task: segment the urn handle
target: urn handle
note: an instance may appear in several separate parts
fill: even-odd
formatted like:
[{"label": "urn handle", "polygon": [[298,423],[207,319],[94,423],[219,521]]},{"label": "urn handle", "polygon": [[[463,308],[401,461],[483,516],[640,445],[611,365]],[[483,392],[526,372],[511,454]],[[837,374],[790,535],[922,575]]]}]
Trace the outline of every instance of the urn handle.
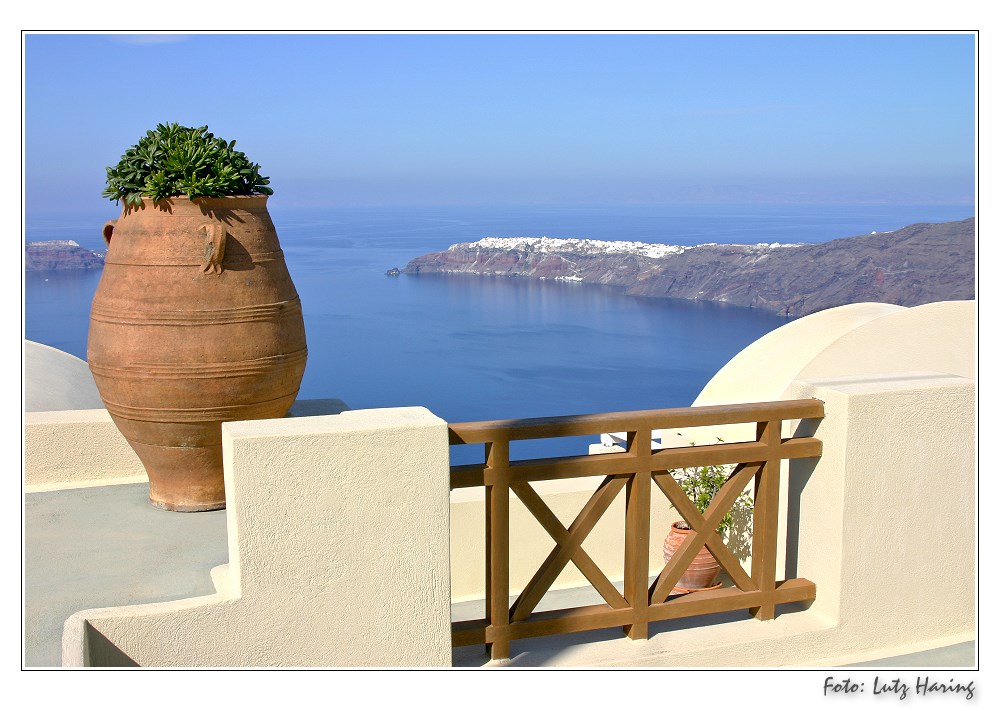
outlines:
[{"label": "urn handle", "polygon": [[112,234],[116,226],[117,220],[110,220],[105,223],[102,229],[102,235],[105,242],[106,246],[110,246],[111,238],[112,240]]},{"label": "urn handle", "polygon": [[221,274],[223,270],[222,263],[224,258],[227,234],[222,225],[217,223],[207,223],[200,228],[206,233],[201,269],[203,273]]}]

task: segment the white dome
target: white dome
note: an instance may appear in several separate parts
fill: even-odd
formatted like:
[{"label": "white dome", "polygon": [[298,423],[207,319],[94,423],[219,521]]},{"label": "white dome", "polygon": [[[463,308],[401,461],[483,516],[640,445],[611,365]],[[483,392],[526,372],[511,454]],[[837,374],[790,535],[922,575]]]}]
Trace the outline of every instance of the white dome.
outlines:
[{"label": "white dome", "polygon": [[40,343],[24,340],[24,403],[26,412],[96,409],[104,407],[87,363],[73,355]]}]

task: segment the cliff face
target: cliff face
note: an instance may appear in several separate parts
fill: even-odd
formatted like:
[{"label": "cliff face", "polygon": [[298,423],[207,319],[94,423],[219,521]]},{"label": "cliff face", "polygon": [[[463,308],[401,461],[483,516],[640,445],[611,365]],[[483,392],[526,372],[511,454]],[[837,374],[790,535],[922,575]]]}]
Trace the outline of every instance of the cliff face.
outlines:
[{"label": "cliff face", "polygon": [[98,269],[104,267],[105,253],[84,248],[72,240],[59,240],[57,241],[32,242],[25,245],[25,271],[35,271],[76,269]]},{"label": "cliff face", "polygon": [[704,245],[692,247],[535,238],[491,239],[454,245],[449,250],[417,257],[406,266],[404,273],[453,273],[571,280],[623,287],[631,295],[708,300],[763,309],[790,316],[800,316],[843,304],[872,301],[911,306],[942,300],[975,299],[975,218],[958,222],[916,224],[896,231],[840,239],[818,245]]}]

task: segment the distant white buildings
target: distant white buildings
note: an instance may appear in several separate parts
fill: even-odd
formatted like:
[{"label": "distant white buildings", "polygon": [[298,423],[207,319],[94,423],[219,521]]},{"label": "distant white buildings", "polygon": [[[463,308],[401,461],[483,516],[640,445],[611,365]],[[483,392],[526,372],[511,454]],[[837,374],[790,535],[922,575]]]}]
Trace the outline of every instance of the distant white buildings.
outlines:
[{"label": "distant white buildings", "polygon": [[602,254],[629,254],[651,258],[659,258],[705,247],[737,247],[743,249],[773,250],[802,246],[801,244],[761,243],[754,245],[721,245],[710,243],[692,246],[657,244],[629,241],[609,241],[586,239],[535,237],[511,237],[507,238],[487,237],[474,242],[456,244],[449,247],[449,252],[464,249],[485,249],[490,250],[597,255]]}]

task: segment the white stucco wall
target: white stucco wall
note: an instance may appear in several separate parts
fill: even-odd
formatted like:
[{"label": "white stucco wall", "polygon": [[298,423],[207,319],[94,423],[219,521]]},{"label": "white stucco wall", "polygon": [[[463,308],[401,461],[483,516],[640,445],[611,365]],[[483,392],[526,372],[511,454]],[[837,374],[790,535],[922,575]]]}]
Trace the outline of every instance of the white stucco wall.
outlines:
[{"label": "white stucco wall", "polygon": [[973,629],[975,564],[975,385],[972,380],[929,372],[921,373],[852,376],[796,382],[793,389],[798,397],[819,397],[825,401],[829,413],[816,430],[824,445],[824,454],[801,488],[801,530],[798,541],[799,573],[822,583],[828,594],[818,595],[815,608],[853,629],[871,629],[884,638],[901,640],[916,630],[942,635]]},{"label": "white stucco wall", "polygon": [[[27,412],[24,418],[24,488],[26,493],[147,481],[148,476],[141,462],[106,410],[101,409]],[[292,417],[338,414],[349,408],[341,399],[296,400],[287,414]]]},{"label": "white stucco wall", "polygon": [[66,620],[63,640],[64,666],[83,665],[87,624],[142,666],[295,666],[370,667],[449,666],[451,661],[449,555],[449,480],[446,423],[422,408],[399,408],[317,417],[226,423],[223,427],[230,565],[213,571],[217,594],[173,602],[83,611]]},{"label": "white stucco wall", "polygon": [[24,486],[27,493],[40,491],[107,484],[146,481],[148,477],[141,462],[106,410],[100,409],[49,412],[26,412],[24,419]]}]

